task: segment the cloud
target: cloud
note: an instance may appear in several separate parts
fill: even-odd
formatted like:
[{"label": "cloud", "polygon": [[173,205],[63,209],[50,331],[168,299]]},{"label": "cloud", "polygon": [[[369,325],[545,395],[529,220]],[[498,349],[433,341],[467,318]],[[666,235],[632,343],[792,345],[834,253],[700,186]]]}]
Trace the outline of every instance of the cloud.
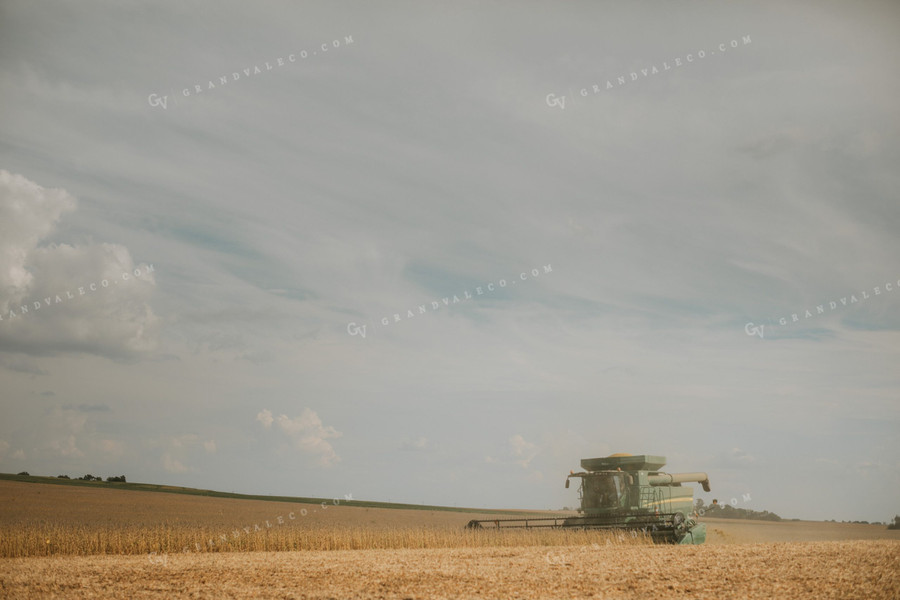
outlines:
[{"label": "cloud", "polygon": [[889,465],[879,462],[871,461],[865,460],[867,461],[860,461],[853,466],[857,473],[861,475],[865,479],[872,475],[883,476],[889,469]]},{"label": "cloud", "polygon": [[169,473],[182,473],[195,470],[185,462],[189,457],[196,456],[202,448],[208,455],[216,451],[215,442],[211,440],[205,441],[197,434],[188,433],[174,436],[164,436],[150,440],[151,446],[162,451],[161,459],[163,467]]},{"label": "cloud", "polygon": [[12,174],[5,170],[0,170],[0,312],[7,313],[12,303],[24,298],[34,283],[35,275],[28,270],[28,263],[32,254],[38,247],[39,242],[50,234],[63,214],[74,210],[76,205],[75,199],[62,189],[45,189],[21,176]]},{"label": "cloud", "polygon": [[517,459],[515,462],[524,468],[528,468],[531,461],[539,452],[537,445],[526,441],[521,435],[517,434],[508,439],[510,454]]},{"label": "cloud", "polygon": [[50,449],[57,453],[63,457],[71,457],[80,458],[84,456],[84,453],[77,447],[75,435],[69,435],[56,440],[52,440],[49,445]]},{"label": "cloud", "polygon": [[44,188],[20,175],[0,169],[0,319],[0,351],[44,355],[65,352],[82,352],[111,356],[139,353],[154,349],[159,322],[148,302],[155,287],[154,267],[144,264],[135,264],[127,248],[118,244],[88,242],[80,244],[63,243],[42,245],[55,230],[61,216],[76,209],[76,201],[65,190]]},{"label": "cloud", "polygon": [[305,408],[300,416],[293,419],[283,414],[273,419],[272,414],[267,408],[257,414],[257,420],[261,422],[265,428],[270,428],[274,422],[280,430],[291,439],[294,447],[304,452],[318,456],[318,464],[324,467],[331,466],[340,460],[330,443],[325,440],[339,437],[343,435],[331,426],[324,426],[317,414],[309,408]]},{"label": "cloud", "polygon": [[74,410],[64,407],[55,407],[49,411],[43,426],[44,438],[47,444],[42,448],[49,451],[52,456],[80,458],[85,455],[78,441],[85,436],[88,424],[88,414],[83,412]]},{"label": "cloud", "polygon": [[265,409],[259,412],[256,419],[263,424],[264,428],[270,428],[274,420],[271,411]]},{"label": "cloud", "polygon": [[810,141],[810,135],[794,126],[780,131],[767,133],[740,144],[735,148],[738,152],[746,154],[756,159],[768,158],[782,152],[788,151]]},{"label": "cloud", "polygon": [[6,359],[0,358],[0,367],[8,370],[14,372],[38,376],[48,375],[49,372],[32,364],[18,360]]},{"label": "cloud", "polygon": [[100,458],[119,457],[125,454],[125,444],[119,440],[103,437],[97,427],[97,419],[108,420],[113,411],[105,404],[67,404],[47,409],[43,422],[41,439],[33,449],[32,454],[56,463],[60,457],[77,459],[87,457],[93,459]]},{"label": "cloud", "polygon": [[[0,440],[0,461],[2,461],[6,456],[10,446],[8,442]],[[10,455],[10,458],[17,460],[25,460],[26,456],[24,451],[22,449],[18,449]]]},{"label": "cloud", "polygon": [[414,440],[403,440],[400,446],[400,450],[411,451],[415,451],[424,450],[427,446],[428,441],[426,437],[422,436],[424,437],[419,437]]},{"label": "cloud", "polygon": [[542,471],[532,471],[527,475],[526,480],[532,482],[537,483],[543,481],[544,477]]},{"label": "cloud", "polygon": [[119,457],[123,455],[125,450],[125,446],[123,442],[117,440],[107,439],[102,439],[97,444],[98,449],[106,456],[110,456]]},{"label": "cloud", "polygon": [[164,454],[162,459],[163,463],[163,467],[167,472],[174,473],[183,473],[189,471],[189,468],[180,461],[168,453]]}]

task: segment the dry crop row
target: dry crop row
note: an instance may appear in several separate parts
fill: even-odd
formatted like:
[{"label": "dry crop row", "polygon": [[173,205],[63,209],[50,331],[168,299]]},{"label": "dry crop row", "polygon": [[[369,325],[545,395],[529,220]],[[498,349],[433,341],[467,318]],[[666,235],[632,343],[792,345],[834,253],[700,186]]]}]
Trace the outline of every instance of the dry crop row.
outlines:
[{"label": "dry crop row", "polygon": [[266,551],[398,549],[498,547],[511,546],[565,546],[650,544],[650,539],[642,535],[635,537],[616,532],[569,530],[487,530],[475,531],[456,528],[417,528],[371,529],[359,527],[298,528],[282,525],[255,531],[251,528],[224,531],[204,527],[132,526],[74,526],[48,523],[0,530],[0,557],[8,558],[63,555],[115,555]]}]

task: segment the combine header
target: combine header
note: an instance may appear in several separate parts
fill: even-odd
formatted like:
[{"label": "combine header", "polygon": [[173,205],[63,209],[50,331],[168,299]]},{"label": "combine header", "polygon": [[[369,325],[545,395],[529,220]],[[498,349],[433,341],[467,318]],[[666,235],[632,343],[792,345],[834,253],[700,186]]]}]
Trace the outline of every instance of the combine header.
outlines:
[{"label": "combine header", "polygon": [[566,528],[626,530],[645,532],[657,543],[685,544],[702,544],[705,540],[705,524],[697,523],[693,518],[693,489],[681,483],[699,482],[705,491],[711,491],[706,473],[667,474],[660,471],[667,460],[662,456],[615,454],[608,457],[581,460],[582,472],[570,473],[566,480],[567,489],[571,478],[582,479],[579,491],[581,506],[577,517],[477,520],[470,521],[467,528]]}]

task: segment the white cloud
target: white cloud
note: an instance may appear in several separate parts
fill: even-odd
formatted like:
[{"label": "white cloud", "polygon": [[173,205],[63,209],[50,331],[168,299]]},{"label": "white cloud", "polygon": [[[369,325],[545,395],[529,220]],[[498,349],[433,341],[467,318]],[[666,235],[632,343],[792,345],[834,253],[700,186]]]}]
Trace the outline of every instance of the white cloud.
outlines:
[{"label": "white cloud", "polygon": [[0,460],[3,460],[9,448],[10,444],[6,441],[0,440]]},{"label": "white cloud", "polygon": [[104,455],[114,457],[120,457],[124,454],[125,448],[124,443],[118,440],[107,439],[103,439],[98,442],[97,447]]},{"label": "white cloud", "polygon": [[256,419],[263,424],[264,428],[270,428],[274,420],[272,414],[268,409],[264,409],[258,413]]},{"label": "white cloud", "polygon": [[167,472],[174,473],[183,473],[189,471],[189,468],[180,461],[168,453],[163,455],[163,467]]},{"label": "white cloud", "polygon": [[403,440],[401,444],[400,449],[410,451],[424,450],[427,446],[428,441],[426,437],[421,436],[413,440]]},{"label": "white cloud", "polygon": [[861,461],[854,465],[855,470],[864,478],[868,477],[873,474],[885,474],[887,465],[878,462],[866,461]]},{"label": "white cloud", "polygon": [[187,462],[190,458],[195,458],[202,451],[208,454],[216,453],[216,446],[213,440],[204,441],[198,434],[188,433],[174,436],[163,436],[149,440],[151,447],[157,448],[162,452],[161,459],[163,467],[169,473],[182,473],[195,470]]},{"label": "white cloud", "polygon": [[197,436],[193,434],[186,434],[177,437],[171,438],[169,442],[172,447],[180,449],[186,445],[197,440]]},{"label": "white cloud", "polygon": [[20,175],[15,175],[5,170],[0,170],[0,313],[7,314],[12,303],[17,303],[24,298],[33,284],[35,277],[28,269],[28,263],[32,254],[38,247],[39,242],[51,233],[62,215],[75,209],[76,202],[66,191],[58,189],[46,189]]},{"label": "white cloud", "polygon": [[509,438],[509,450],[511,455],[516,458],[515,462],[524,468],[528,468],[531,461],[539,452],[538,446],[534,443],[528,442],[524,439],[522,435],[517,434]]},{"label": "white cloud", "polygon": [[49,445],[51,449],[63,457],[71,457],[80,458],[84,456],[84,453],[77,447],[75,435],[69,435],[60,439],[52,440]]},{"label": "white cloud", "polygon": [[0,169],[0,318],[0,339],[3,349],[37,355],[57,353],[63,351],[112,355],[143,352],[154,348],[159,321],[147,302],[155,287],[154,271],[148,264],[135,264],[127,248],[118,244],[88,242],[79,244],[43,244],[55,230],[62,214],[75,210],[76,201],[63,190],[46,189],[20,175]]},{"label": "white cloud", "polygon": [[12,458],[14,459],[21,460],[25,460],[26,456],[24,451],[22,449],[18,449],[12,454]]},{"label": "white cloud", "polygon": [[48,415],[43,428],[46,441],[45,448],[49,448],[51,454],[56,456],[80,458],[85,455],[79,445],[79,440],[85,436],[88,424],[88,413],[62,407],[58,407],[51,410]]},{"label": "white cloud", "polygon": [[271,427],[273,421],[279,429],[291,439],[294,447],[306,453],[318,456],[318,464],[324,467],[330,466],[341,460],[327,439],[337,438],[343,435],[331,426],[324,426],[317,414],[309,408],[305,408],[299,417],[292,419],[283,414],[273,420],[271,411],[265,409],[257,415],[257,419],[267,428]]},{"label": "white cloud", "polygon": [[42,438],[31,451],[32,456],[42,457],[54,463],[58,462],[59,457],[68,458],[88,458],[92,460],[101,459],[118,458],[125,454],[126,447],[124,442],[98,435],[97,421],[107,421],[113,412],[104,404],[67,404],[47,410],[42,427]]},{"label": "white cloud", "polygon": [[739,448],[733,448],[731,452],[731,457],[736,461],[742,464],[750,464],[756,461],[754,456],[744,451]]}]

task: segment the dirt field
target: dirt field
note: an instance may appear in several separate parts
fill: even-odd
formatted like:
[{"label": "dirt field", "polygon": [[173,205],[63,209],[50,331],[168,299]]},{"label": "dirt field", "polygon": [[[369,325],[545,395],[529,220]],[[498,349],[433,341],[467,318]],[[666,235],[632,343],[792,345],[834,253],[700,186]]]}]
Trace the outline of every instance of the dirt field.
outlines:
[{"label": "dirt field", "polygon": [[[629,540],[625,545],[580,532],[561,545],[552,537],[566,532],[547,532],[533,536],[483,539],[476,548],[460,528],[477,514],[267,502],[0,481],[0,548],[8,556],[20,556],[9,549],[24,550],[24,558],[0,558],[0,598],[247,598],[829,598],[900,598],[900,531],[889,531],[883,526],[804,522],[765,522],[707,519],[708,544],[701,546],[652,546]],[[251,532],[245,540],[276,540],[280,548],[341,547],[341,532],[355,531],[364,549],[388,539],[401,544],[380,549],[241,552],[240,544],[203,547],[201,552],[180,552],[184,539],[196,540],[269,521],[271,532]],[[175,551],[145,552],[148,538]],[[293,512],[297,518],[279,525],[276,518]]]}]

